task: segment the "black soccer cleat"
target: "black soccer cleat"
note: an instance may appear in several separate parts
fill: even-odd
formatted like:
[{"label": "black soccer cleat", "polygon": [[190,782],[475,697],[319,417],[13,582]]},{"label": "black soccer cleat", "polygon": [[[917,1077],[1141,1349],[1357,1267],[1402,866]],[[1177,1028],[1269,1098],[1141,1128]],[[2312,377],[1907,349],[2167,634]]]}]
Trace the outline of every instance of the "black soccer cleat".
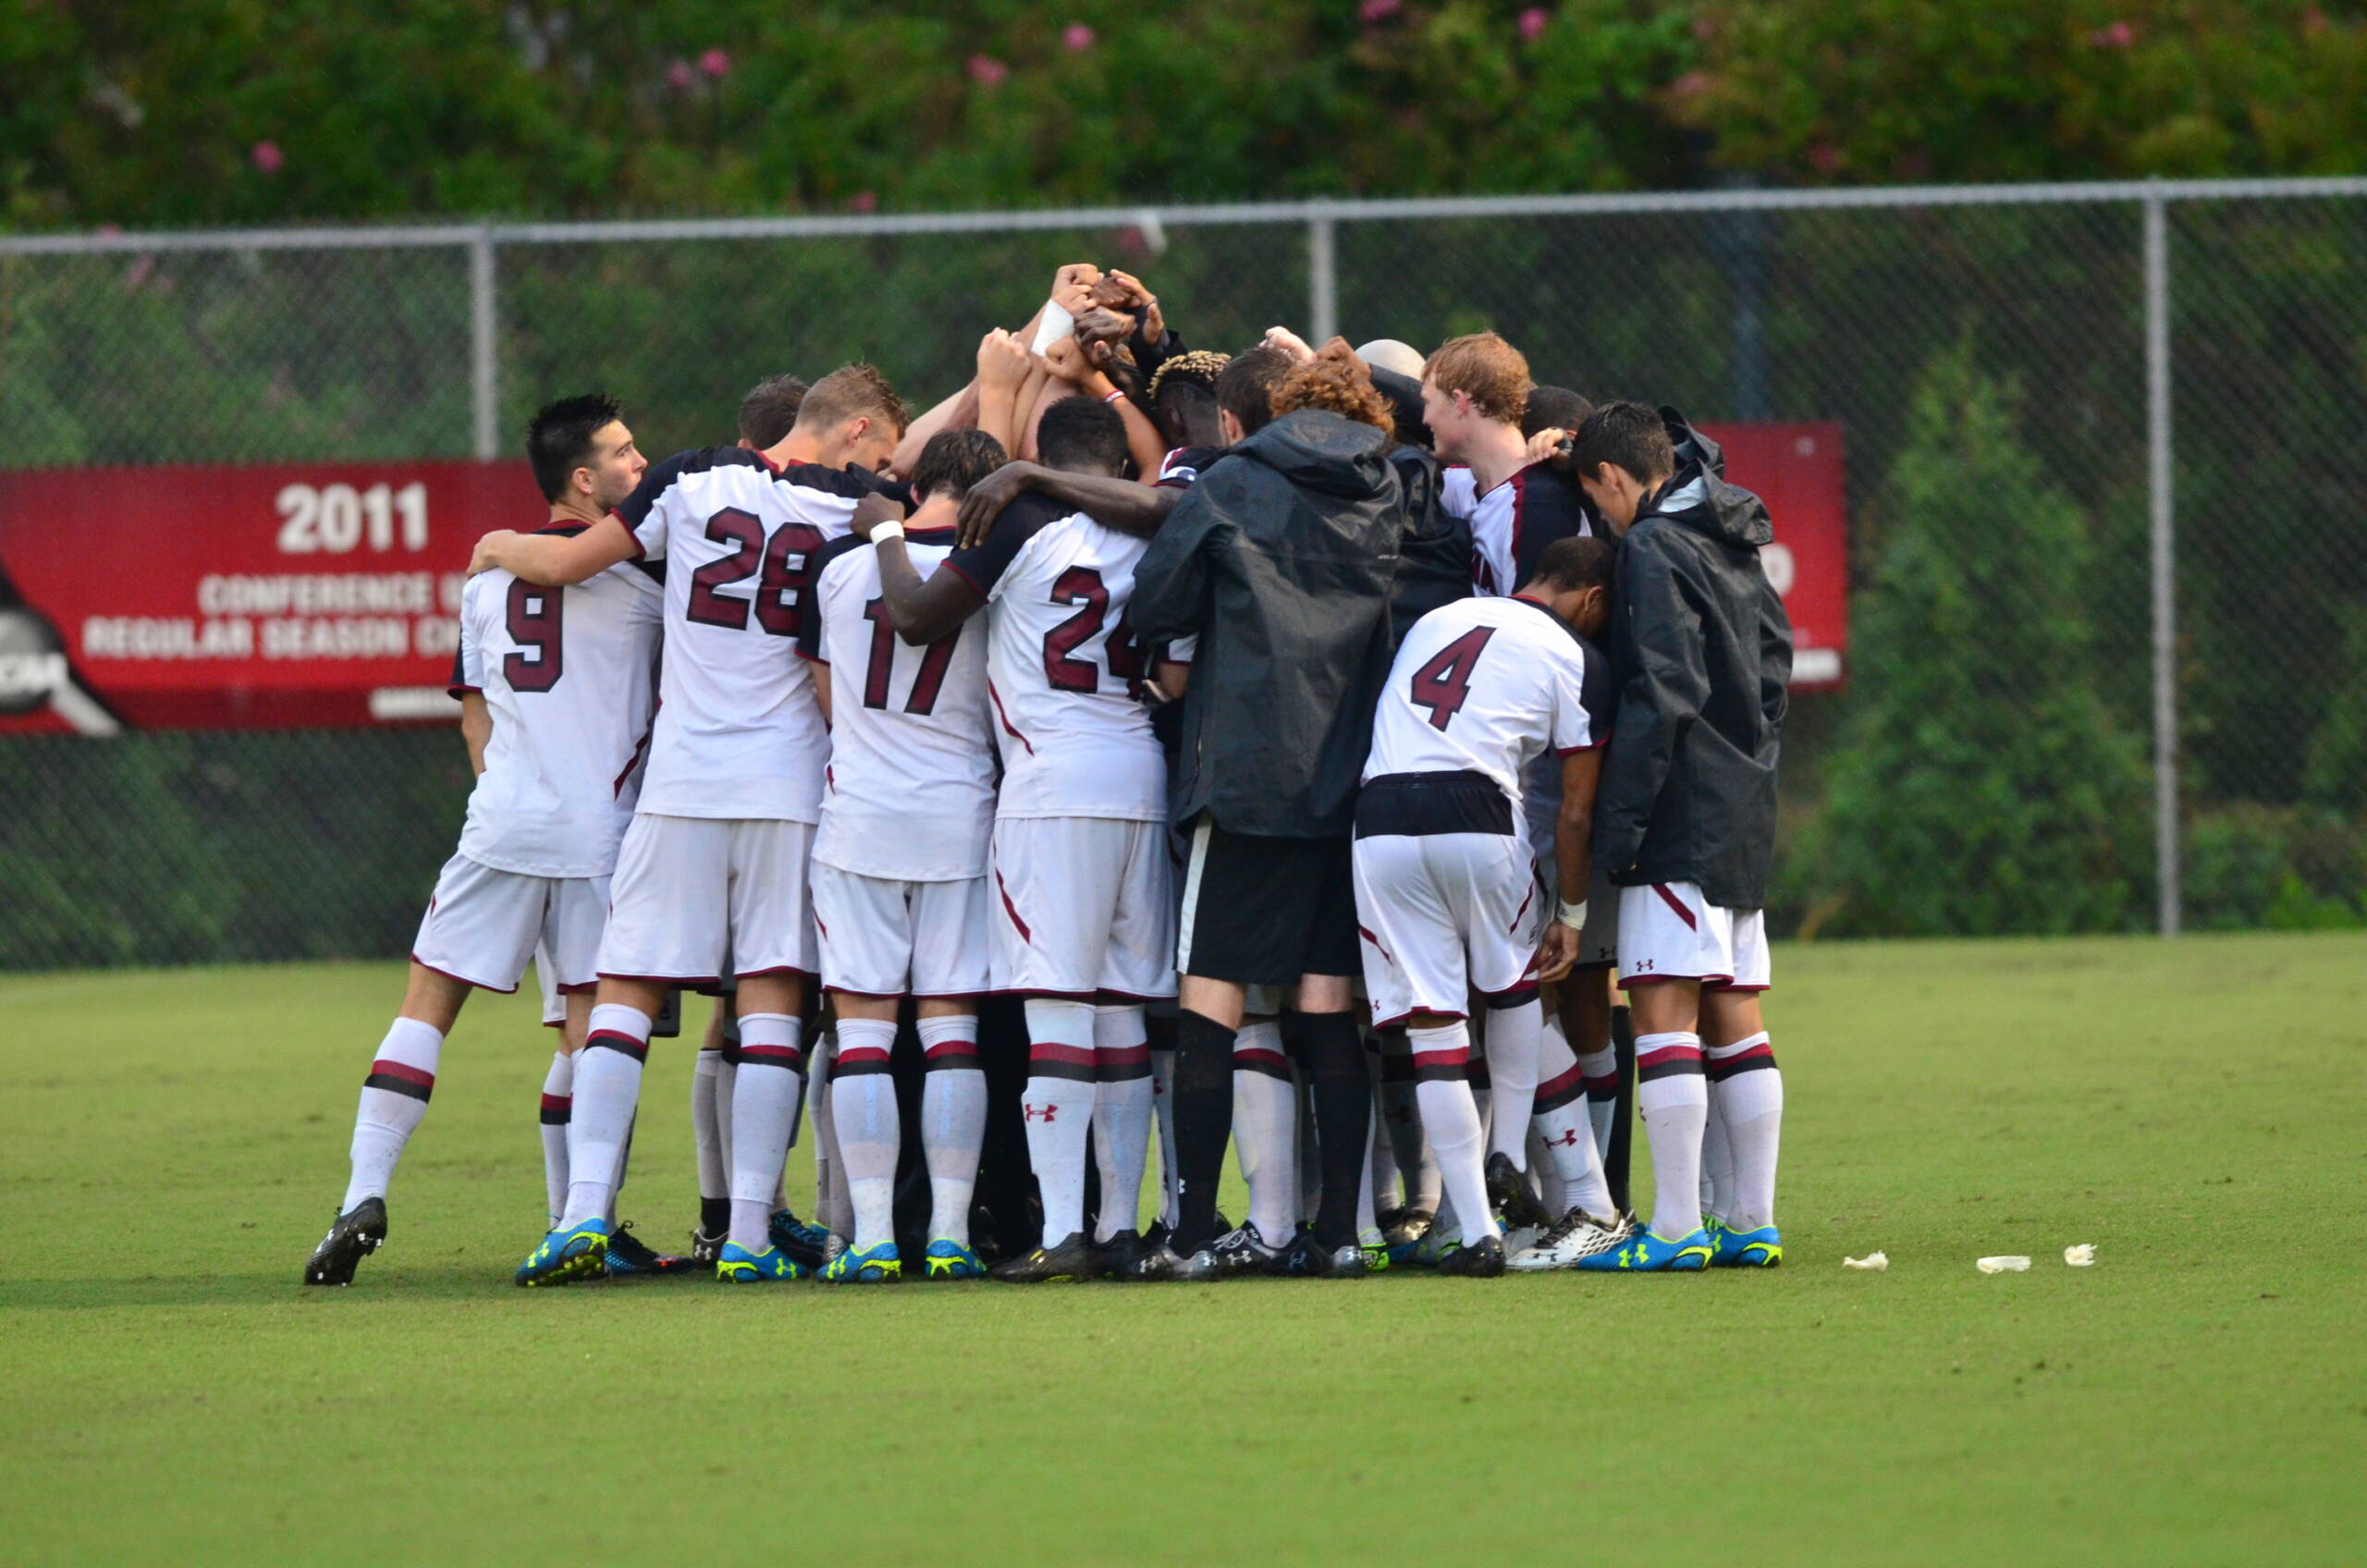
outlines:
[{"label": "black soccer cleat", "polygon": [[609,1239],[605,1268],[608,1278],[687,1277],[701,1270],[693,1257],[656,1253],[632,1234],[630,1223],[619,1224]]},{"label": "black soccer cleat", "polygon": [[1092,1242],[1090,1249],[1095,1264],[1096,1277],[1103,1279],[1133,1279],[1135,1267],[1144,1256],[1158,1250],[1133,1230],[1124,1230],[1115,1233],[1105,1242]]},{"label": "black soccer cleat", "polygon": [[1490,1153],[1486,1163],[1486,1183],[1490,1203],[1502,1217],[1508,1229],[1535,1228],[1541,1231],[1554,1224],[1559,1217],[1549,1212],[1532,1188],[1526,1174],[1517,1169],[1502,1151]]},{"label": "black soccer cleat", "polygon": [[1281,1273],[1280,1262],[1285,1248],[1268,1245],[1253,1223],[1246,1222],[1220,1235],[1208,1249],[1214,1260],[1217,1278],[1229,1279],[1256,1274]]},{"label": "black soccer cleat", "polygon": [[1326,1247],[1316,1242],[1311,1231],[1303,1230],[1281,1254],[1269,1271],[1289,1277],[1326,1279],[1363,1277],[1369,1269],[1364,1248],[1354,1243],[1336,1248]]},{"label": "black soccer cleat", "polygon": [[728,1238],[728,1231],[709,1235],[702,1227],[695,1227],[690,1236],[689,1260],[693,1268],[702,1270],[711,1270],[719,1258],[721,1249]]},{"label": "black soccer cleat", "polygon": [[817,1272],[833,1256],[828,1246],[830,1233],[823,1226],[802,1220],[788,1207],[771,1213],[768,1224],[768,1235],[773,1246],[802,1267]]},{"label": "black soccer cleat", "polygon": [[386,1237],[388,1227],[386,1207],[381,1196],[365,1197],[349,1212],[339,1215],[308,1262],[302,1280],[306,1285],[350,1286],[360,1260],[374,1252]]},{"label": "black soccer cleat", "polygon": [[1097,1258],[1083,1231],[1073,1233],[1052,1247],[1037,1247],[1024,1256],[997,1264],[989,1271],[990,1278],[1002,1282],[1022,1283],[1074,1282],[1094,1280],[1098,1271]]},{"label": "black soccer cleat", "polygon": [[1477,1243],[1460,1245],[1441,1256],[1436,1267],[1440,1274],[1473,1278],[1497,1278],[1505,1272],[1505,1256],[1501,1239],[1495,1236],[1487,1236]]}]

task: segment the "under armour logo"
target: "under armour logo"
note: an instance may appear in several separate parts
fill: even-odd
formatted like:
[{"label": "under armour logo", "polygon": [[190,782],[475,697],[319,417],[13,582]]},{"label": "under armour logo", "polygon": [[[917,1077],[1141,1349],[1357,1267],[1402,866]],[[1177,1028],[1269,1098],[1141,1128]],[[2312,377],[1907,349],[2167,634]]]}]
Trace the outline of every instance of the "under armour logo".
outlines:
[{"label": "under armour logo", "polygon": [[1548,1145],[1576,1146],[1577,1140],[1577,1132],[1574,1126],[1565,1130],[1561,1135],[1544,1138],[1543,1142]]},{"label": "under armour logo", "polygon": [[1024,1121],[1042,1121],[1049,1124],[1056,1120],[1057,1106],[1036,1107],[1031,1103],[1023,1102]]}]

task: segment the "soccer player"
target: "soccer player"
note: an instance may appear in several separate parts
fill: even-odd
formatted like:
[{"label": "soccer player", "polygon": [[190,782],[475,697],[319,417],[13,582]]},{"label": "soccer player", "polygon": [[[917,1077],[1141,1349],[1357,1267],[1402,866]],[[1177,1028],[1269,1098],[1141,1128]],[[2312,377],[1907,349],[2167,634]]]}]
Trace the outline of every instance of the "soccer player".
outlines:
[{"label": "soccer player", "polygon": [[[1782,1257],[1772,1203],[1784,1094],[1759,1002],[1771,979],[1762,910],[1776,815],[1777,766],[1791,662],[1789,620],[1758,556],[1773,535],[1763,502],[1723,479],[1723,455],[1672,410],[1617,401],[1598,409],[1578,430],[1573,457],[1590,501],[1621,537],[1613,619],[1621,684],[1612,748],[1598,801],[1596,852],[1621,890],[1618,967],[1635,1015],[1638,1108],[1646,1122],[1655,1177],[1655,1213],[1646,1234],[1578,1261],[1583,1269],[1650,1270],[1776,1266]],[[1705,1131],[1712,1115],[1723,1124],[1730,1164],[1705,1226],[1699,1190]]]},{"label": "soccer player", "polygon": [[[881,587],[892,625],[908,643],[930,644],[987,608],[987,693],[1005,770],[994,822],[991,861],[995,986],[1024,995],[1031,1058],[1023,1102],[1029,1155],[1043,1195],[1043,1245],[994,1266],[993,1277],[1014,1283],[1080,1280],[1127,1268],[1143,1249],[1135,1224],[1154,1107],[1142,1003],[1174,992],[1165,765],[1139,690],[1147,671],[1126,620],[1144,543],[1049,498],[1035,496],[1003,509],[982,545],[955,553],[924,582],[893,529],[874,534]],[[1050,469],[1116,480],[1127,463],[1126,428],[1115,411],[1097,399],[1072,397],[1046,410],[1036,438]],[[1083,1232],[1083,1192],[1088,1126],[1099,1158],[1100,1207],[1091,1243]]]},{"label": "soccer player", "polygon": [[[1355,873],[1364,973],[1377,1023],[1406,1024],[1421,1114],[1461,1235],[1438,1256],[1441,1272],[1490,1277],[1504,1271],[1504,1249],[1491,1209],[1488,1166],[1502,1170],[1502,1151],[1482,1158],[1482,1128],[1468,1083],[1466,998],[1476,991],[1490,1010],[1486,1049],[1533,1058],[1543,1020],[1538,984],[1561,979],[1576,957],[1588,876],[1588,839],[1603,730],[1587,704],[1588,657],[1574,631],[1601,629],[1613,552],[1596,540],[1563,540],[1549,547],[1517,596],[1469,598],[1424,617],[1400,648],[1378,706],[1371,750],[1356,807]],[[1520,825],[1523,770],[1549,748],[1558,757],[1563,784],[1555,842],[1561,908],[1546,922]],[[1615,1244],[1622,1235],[1588,1138],[1570,1243],[1592,1251]]]},{"label": "soccer player", "polygon": [[[444,866],[414,946],[405,998],[364,1079],[352,1142],[350,1179],[336,1221],[304,1268],[305,1283],[343,1285],[388,1233],[385,1196],[401,1152],[427,1109],[444,1041],[472,986],[511,993],[540,942],[568,1010],[567,1047],[553,1063],[556,1082],[583,1037],[618,848],[629,811],[619,804],[649,741],[659,643],[659,588],[646,574],[617,562],[560,591],[495,570],[471,579],[462,594],[460,651],[452,692],[462,702],[462,729],[478,776],[456,854]],[[631,493],[647,467],[613,398],[596,395],[561,399],[538,411],[528,430],[530,465],[551,509],[538,542],[572,543]],[[621,1138],[607,1158],[621,1159]]]},{"label": "soccer player", "polygon": [[605,1217],[614,1162],[633,1117],[653,1017],[668,985],[715,983],[728,951],[737,971],[740,1060],[732,1088],[730,1232],[717,1263],[717,1278],[741,1283],[800,1278],[807,1271],[773,1243],[768,1225],[802,1088],[799,1011],[816,960],[806,877],[828,742],[808,668],[793,652],[816,553],[859,523],[902,515],[864,467],[886,461],[903,426],[903,407],[877,371],[858,363],[826,375],[806,393],[791,433],[767,453],[728,447],[684,452],[653,468],[612,517],[571,540],[494,533],[479,542],[472,569],[500,568],[547,584],[580,581],[630,557],[668,561],[661,702],[644,791],[619,852],[608,927],[601,945],[599,994],[573,1090],[568,1212],[518,1270],[521,1284],[559,1283],[599,1271],[612,1230]]},{"label": "soccer player", "polygon": [[[987,638],[963,626],[922,647],[897,638],[884,610],[877,546],[849,533],[817,554],[812,599],[798,646],[810,661],[833,736],[812,876],[824,988],[835,999],[838,1041],[830,1073],[831,1112],[854,1218],[852,1243],[821,1270],[826,1282],[883,1282],[901,1277],[892,1211],[901,1128],[890,1060],[901,998],[914,997],[926,1072],[920,1123],[932,1194],[927,1277],[965,1279],[985,1273],[967,1231],[987,1107],[977,1044],[977,997],[989,988],[987,857],[994,815],[996,766],[987,696]],[[1007,460],[1000,441],[979,430],[943,430],[926,445],[911,480],[919,506],[904,525],[902,548],[924,582],[951,554],[955,514],[969,485]]]}]

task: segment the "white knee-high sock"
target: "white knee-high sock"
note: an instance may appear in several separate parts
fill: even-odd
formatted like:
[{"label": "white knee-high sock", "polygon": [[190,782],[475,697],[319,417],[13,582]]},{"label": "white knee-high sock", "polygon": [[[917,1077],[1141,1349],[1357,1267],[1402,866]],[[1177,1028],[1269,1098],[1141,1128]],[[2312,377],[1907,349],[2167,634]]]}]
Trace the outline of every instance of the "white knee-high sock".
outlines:
[{"label": "white knee-high sock", "polygon": [[616,1178],[634,1118],[652,1017],[624,1004],[609,1003],[594,1008],[584,1047],[576,1060],[569,1131],[570,1188],[559,1228],[566,1229],[607,1216],[613,1207]]},{"label": "white knee-high sock", "polygon": [[546,1173],[547,1222],[555,1230],[566,1207],[570,1183],[568,1146],[575,1060],[572,1054],[563,1049],[555,1052],[541,1092],[540,1131]]},{"label": "white knee-high sock", "polygon": [[729,1199],[729,1167],[717,1103],[718,1078],[724,1070],[724,1050],[719,1047],[714,1049],[701,1048],[696,1054],[693,1077],[691,1105],[700,1196],[703,1202]]},{"label": "white knee-high sock", "polygon": [[930,1238],[969,1246],[969,1221],[982,1145],[987,1109],[986,1086],[976,1045],[977,1021],[975,1015],[919,1018],[916,1028],[924,1049],[925,1066],[921,1130],[932,1195]]},{"label": "white knee-high sock", "polygon": [[361,1094],[350,1152],[350,1174],[340,1213],[348,1211],[368,1196],[384,1196],[407,1140],[423,1117],[432,1092],[444,1035],[423,1021],[397,1018],[378,1047]]},{"label": "white knee-high sock", "polygon": [[1534,993],[1511,1008],[1490,1005],[1487,1011],[1484,1047],[1491,1086],[1490,1153],[1503,1153],[1519,1169],[1526,1170],[1530,1116],[1539,1081],[1543,1016],[1540,1001]]},{"label": "white knee-high sock", "polygon": [[1139,1003],[1095,1007],[1096,1098],[1091,1125],[1100,1183],[1095,1239],[1105,1243],[1119,1232],[1138,1231],[1141,1190],[1148,1158],[1149,1134],[1155,1113],[1144,1009]]},{"label": "white knee-high sock", "polygon": [[1159,1136],[1162,1201],[1159,1220],[1171,1230],[1178,1221],[1177,1191],[1177,1169],[1174,1154],[1174,1121],[1172,1095],[1176,1052],[1171,1048],[1153,1048],[1150,1053],[1155,1110]]},{"label": "white knee-high sock", "polygon": [[1618,1073],[1615,1046],[1606,1045],[1603,1048],[1576,1058],[1584,1090],[1586,1113],[1600,1156],[1607,1155],[1617,1106]]},{"label": "white knee-high sock", "polygon": [[1575,1207],[1603,1219],[1615,1219],[1591,1121],[1583,1070],[1555,1020],[1548,1020],[1541,1035],[1540,1077],[1531,1120],[1562,1187],[1562,1212]]},{"label": "white knee-high sock", "polygon": [[1030,1073],[1024,1089],[1023,1110],[1031,1166],[1038,1181],[1044,1214],[1043,1245],[1052,1248],[1083,1231],[1084,1165],[1097,1093],[1094,1011],[1090,1003],[1031,997],[1024,1004],[1030,1041]]},{"label": "white knee-high sock", "polygon": [[1282,1050],[1279,1022],[1269,1019],[1245,1023],[1236,1034],[1233,1053],[1233,1139],[1237,1162],[1249,1191],[1248,1219],[1267,1246],[1282,1247],[1293,1238],[1300,1197],[1296,1163],[1298,1142],[1298,1105],[1289,1065]]},{"label": "white knee-high sock", "polygon": [[[1714,1216],[1723,1220],[1732,1207],[1734,1169],[1725,1123],[1719,1113],[1716,1088],[1712,1083],[1708,1089],[1710,1109],[1704,1126],[1699,1186],[1700,1204],[1705,1219]],[[1705,1049],[1705,1080],[1708,1056]]]},{"label": "white knee-high sock", "polygon": [[831,1071],[833,1123],[853,1216],[852,1246],[865,1248],[894,1241],[892,1211],[895,1173],[901,1148],[901,1124],[890,1060],[896,1030],[893,1020],[840,1018],[837,1026],[837,1047]]},{"label": "white knee-high sock", "polygon": [[1465,1244],[1499,1233],[1487,1197],[1483,1167],[1484,1134],[1466,1075],[1469,1051],[1466,1025],[1456,1023],[1434,1028],[1407,1030],[1422,1122],[1438,1163],[1445,1201],[1451,1204]]},{"label": "white knee-high sock", "polygon": [[733,1086],[730,1185],[731,1211],[730,1241],[743,1250],[759,1255],[769,1247],[769,1218],[800,1101],[803,1055],[799,1047],[800,1020],[791,1014],[742,1014],[740,1061]]},{"label": "white knee-high sock", "polygon": [[1699,1202],[1702,1142],[1708,1116],[1708,1095],[1698,1034],[1670,1032],[1637,1037],[1637,1104],[1647,1128],[1654,1172],[1655,1206],[1650,1230],[1664,1240],[1679,1241],[1703,1224]]},{"label": "white knee-high sock", "polygon": [[1773,1057],[1768,1035],[1763,1031],[1732,1045],[1705,1052],[1712,1122],[1723,1122],[1731,1161],[1731,1180],[1722,1218],[1735,1230],[1747,1231],[1774,1224],[1774,1199],[1784,1096],[1782,1075]]}]

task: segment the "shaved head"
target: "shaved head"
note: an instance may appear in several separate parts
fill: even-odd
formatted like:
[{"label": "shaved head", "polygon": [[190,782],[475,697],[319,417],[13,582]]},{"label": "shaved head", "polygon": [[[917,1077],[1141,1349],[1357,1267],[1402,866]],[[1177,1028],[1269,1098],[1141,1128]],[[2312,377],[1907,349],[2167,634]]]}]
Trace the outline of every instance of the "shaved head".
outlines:
[{"label": "shaved head", "polygon": [[1357,348],[1355,354],[1367,365],[1387,370],[1417,379],[1422,378],[1426,363],[1425,357],[1412,346],[1400,340],[1384,338],[1372,340]]}]

